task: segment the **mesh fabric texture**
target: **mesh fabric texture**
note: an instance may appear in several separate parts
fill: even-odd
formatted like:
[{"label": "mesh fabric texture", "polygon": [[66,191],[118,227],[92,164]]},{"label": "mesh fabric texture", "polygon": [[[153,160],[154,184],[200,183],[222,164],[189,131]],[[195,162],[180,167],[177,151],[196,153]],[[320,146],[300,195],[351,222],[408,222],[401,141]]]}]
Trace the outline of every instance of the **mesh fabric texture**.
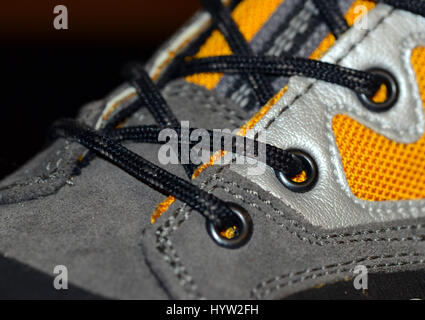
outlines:
[{"label": "mesh fabric texture", "polygon": [[[360,199],[372,201],[401,200],[420,199],[425,198],[425,134],[416,143],[408,144],[397,143],[369,129],[346,115],[338,115],[333,118],[332,126],[341,157],[347,181],[354,195]],[[424,107],[425,105],[425,47],[418,47],[412,51],[411,62],[416,75],[419,89]]]}]

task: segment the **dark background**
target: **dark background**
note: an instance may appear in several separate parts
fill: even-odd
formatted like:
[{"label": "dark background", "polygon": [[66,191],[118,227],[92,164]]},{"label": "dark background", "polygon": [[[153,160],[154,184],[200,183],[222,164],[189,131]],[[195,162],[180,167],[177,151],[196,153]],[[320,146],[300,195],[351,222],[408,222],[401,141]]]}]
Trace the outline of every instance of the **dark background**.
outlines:
[{"label": "dark background", "polygon": [[[122,82],[121,68],[128,61],[146,61],[158,46],[171,35],[200,8],[198,0],[177,1],[173,0],[122,0],[116,1],[88,0],[16,0],[0,2],[0,77],[1,81],[0,170],[0,179],[15,170],[43,147],[48,129],[55,119],[75,116],[78,110],[84,103],[101,98]],[[55,30],[53,26],[54,15],[53,8],[57,5],[67,5],[69,30]]]}]

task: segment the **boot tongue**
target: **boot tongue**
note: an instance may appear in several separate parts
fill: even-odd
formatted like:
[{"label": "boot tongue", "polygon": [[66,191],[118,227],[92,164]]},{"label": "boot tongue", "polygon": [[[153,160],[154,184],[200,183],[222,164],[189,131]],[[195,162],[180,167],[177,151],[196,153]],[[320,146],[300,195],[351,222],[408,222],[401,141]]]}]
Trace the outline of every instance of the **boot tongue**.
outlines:
[{"label": "boot tongue", "polygon": [[[304,57],[309,57],[329,32],[319,15],[311,0],[306,1],[292,0],[241,0],[235,6],[231,14],[241,32],[248,41],[255,54],[280,56],[289,55]],[[246,123],[252,114],[256,112],[260,107],[256,101],[249,85],[240,76],[216,74],[198,74],[168,83],[163,90],[163,94],[177,118],[182,121],[189,121],[189,125],[195,128],[218,129],[228,129],[232,130],[240,127]],[[126,107],[137,99],[134,89],[123,86],[113,92],[102,101],[88,105],[82,109],[79,115],[79,120],[96,129],[102,128],[111,116]],[[232,54],[225,39],[218,30],[214,30],[195,55],[196,58]],[[62,163],[69,163],[66,169],[62,168],[64,181],[72,174],[76,153],[82,153],[86,148],[73,144]],[[139,125],[156,124],[146,108],[142,108],[127,121],[125,125]],[[286,85],[288,78],[275,78],[272,83],[276,93]],[[352,5],[354,0],[337,0],[341,8],[345,12]],[[145,152],[138,150],[152,162],[158,163],[157,152]],[[58,158],[47,159],[45,163],[58,163]],[[164,53],[162,49],[150,63],[155,66],[154,60]],[[40,170],[24,168],[21,172],[35,172]],[[177,165],[180,169],[167,168],[167,170],[178,172],[182,167]],[[58,142],[51,149],[56,150],[62,142]],[[46,154],[55,154],[55,152],[50,152],[46,149]]]},{"label": "boot tongue", "polygon": [[[232,17],[238,26],[240,31],[248,42],[256,55],[293,56],[309,58],[314,51],[329,32],[329,31],[311,0],[306,1],[292,0],[242,0],[232,10]],[[250,86],[240,75],[223,75],[215,73],[207,74],[197,74],[186,78],[187,81],[214,91],[220,95],[230,99],[236,104],[250,113],[254,113],[261,107],[256,100]],[[216,30],[209,37],[194,57],[199,58],[231,54],[231,50],[222,34]],[[270,80],[276,93],[288,83],[288,78],[282,77]],[[339,0],[338,3],[343,12],[347,11],[354,0]]]},{"label": "boot tongue", "polygon": [[[232,16],[240,31],[248,42],[255,54],[279,56],[292,55],[309,57],[323,39],[329,32],[319,15],[312,1],[286,0],[242,0],[233,5]],[[250,86],[240,75],[224,75],[216,73],[206,73],[190,76],[167,84],[161,92],[179,121],[188,121],[191,128],[220,129],[236,129],[245,124],[253,114],[261,107],[256,100]],[[89,125],[99,130],[112,115],[125,108],[137,98],[133,88],[121,87],[106,99],[106,106],[100,115],[90,109],[83,112],[86,116],[82,119],[91,119]],[[225,38],[219,31],[215,29],[193,57],[198,58],[232,54]],[[157,124],[146,109],[143,108],[128,120],[125,125],[138,125]],[[289,79],[281,77],[271,80],[276,93],[280,91],[287,83]],[[166,47],[159,51],[148,66],[162,65],[156,61],[167,51],[174,50]],[[352,1],[342,0],[338,3],[344,11],[349,7]],[[151,68],[154,75],[159,71]],[[87,117],[87,113],[96,115]]]},{"label": "boot tongue", "polygon": [[[329,33],[328,29],[311,0],[306,1],[292,0],[241,0],[232,2],[232,18],[256,55],[261,55],[310,57],[322,41]],[[213,104],[219,97],[224,98],[220,101],[226,105],[238,106],[243,112],[243,120],[237,119],[240,126],[262,107],[258,103],[249,84],[240,75],[225,75],[217,73],[203,73],[186,77],[184,80],[169,84],[162,90],[178,120],[192,119],[191,108],[179,108],[183,99],[187,105],[201,102],[206,103],[204,110],[196,114],[196,119],[191,122],[191,127],[221,128],[220,124],[225,124],[226,128],[235,127],[236,119],[229,119],[229,113],[220,107],[214,108]],[[231,50],[225,38],[218,30],[214,30],[200,47],[194,58],[199,58],[232,54]],[[111,106],[104,109],[111,109],[115,111],[123,108],[136,98],[134,93],[128,88],[120,88],[106,99]],[[147,66],[153,74],[158,74],[159,69],[151,67],[165,64],[159,57],[167,56],[164,52],[168,50],[168,56],[172,56],[176,48],[169,48],[172,39],[165,47],[161,48]],[[149,123],[154,123],[152,118],[143,110],[131,118],[129,124],[137,125]],[[289,79],[284,77],[269,79],[276,93],[286,86]],[[354,0],[338,0],[338,4],[344,13],[351,6]],[[193,91],[199,92],[203,88],[202,98]],[[221,116],[220,121],[208,121]],[[101,125],[101,120],[96,123],[97,130]],[[210,114],[218,111],[212,119]],[[187,93],[186,88],[191,88]],[[181,34],[173,38],[179,38]],[[183,83],[189,84],[184,87]]]}]

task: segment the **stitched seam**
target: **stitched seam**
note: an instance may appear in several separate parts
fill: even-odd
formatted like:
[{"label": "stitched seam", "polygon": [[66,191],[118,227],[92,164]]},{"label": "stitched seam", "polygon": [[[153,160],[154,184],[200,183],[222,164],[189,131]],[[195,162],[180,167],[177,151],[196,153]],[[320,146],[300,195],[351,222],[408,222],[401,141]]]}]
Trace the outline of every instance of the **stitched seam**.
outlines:
[{"label": "stitched seam", "polygon": [[[347,55],[353,50],[364,40],[367,36],[381,24],[394,12],[394,8],[383,17],[380,20],[374,28],[367,30],[361,41],[353,45],[345,55]],[[159,252],[164,255],[164,259],[167,261],[174,270],[174,274],[178,279],[178,274],[179,270],[173,267],[173,266],[169,259],[171,258],[170,256],[160,250],[158,246],[157,247]],[[184,286],[182,286],[183,290],[191,296],[202,296],[197,289],[196,283],[194,285],[192,291],[188,291]],[[294,98],[292,102],[287,105],[292,104],[301,97],[309,91],[314,85],[317,80],[311,84],[301,93]],[[285,110],[290,107],[286,106],[266,125],[264,129],[267,129]],[[189,218],[187,217],[182,221],[175,226],[171,231],[173,232],[177,230],[183,222]],[[172,242],[170,238],[162,236],[163,240],[165,240],[172,248]],[[160,228],[165,227],[165,223],[170,222],[171,217],[156,231],[160,231]],[[343,56],[338,59],[336,63],[338,63],[345,57]],[[212,179],[205,183],[205,187],[208,186]],[[220,169],[222,172],[227,166]],[[171,233],[167,231],[167,235],[168,237]],[[195,282],[192,277],[190,277],[191,281]],[[157,243],[161,240],[157,237]],[[174,249],[174,252],[178,258],[176,251]],[[184,269],[187,274],[189,272],[185,269]],[[215,178],[216,174],[211,177]],[[176,219],[178,216],[177,212]]]},{"label": "stitched seam", "polygon": [[[168,263],[173,270],[173,274],[178,278],[178,282],[190,298],[204,299],[203,295],[200,293],[194,280],[189,274],[188,270],[185,268],[178,255],[169,236],[173,232],[177,230],[190,216],[192,210],[187,210],[187,205],[183,205],[175,210],[173,214],[156,230],[156,247],[159,253],[163,255],[163,259]],[[206,180],[200,184],[200,189],[205,189],[211,182],[216,180],[217,175],[223,171],[225,167],[218,169],[216,173],[212,175]],[[179,218],[183,213],[183,218]],[[214,187],[209,191],[212,192]]]},{"label": "stitched seam", "polygon": [[[275,116],[269,119],[263,129],[259,128],[258,131],[262,130],[266,130],[270,128],[270,127],[277,119],[281,117],[283,113],[287,110],[297,101],[310,91],[319,81],[314,79],[305,89],[298,94],[289,102],[284,106],[282,108]],[[334,64],[338,64],[359,45],[374,31],[388,18],[392,15],[395,10],[393,7],[388,13],[381,18],[373,28],[367,30],[360,40],[350,46],[345,53],[343,53],[340,57],[336,59]]]},{"label": "stitched seam", "polygon": [[[341,162],[339,150],[336,144],[335,137],[332,127],[332,123],[333,117],[341,111],[346,111],[362,118],[365,114],[359,110],[345,105],[336,105],[334,106],[328,107],[326,115],[327,121],[326,128],[327,130],[326,135],[329,143],[328,148],[333,160],[331,162],[334,168],[338,172],[344,172],[341,177],[337,172],[337,183],[345,194],[355,203],[365,209],[368,208],[368,209],[378,213],[379,208],[374,208],[374,206],[381,206],[381,203],[370,203],[370,201],[363,201],[354,195],[346,179],[345,171]],[[410,58],[412,51],[417,45],[425,42],[425,33],[415,33],[403,40],[403,47],[408,48],[402,53],[405,71],[408,75],[407,85],[409,86],[409,92],[414,92],[417,88],[417,83],[413,80],[416,76],[411,68]],[[424,126],[423,119],[423,108],[421,100],[420,98],[415,108],[415,112],[418,118],[423,120],[412,128],[406,131],[401,130],[397,131],[402,135],[409,134],[419,134],[423,135]],[[400,202],[398,209],[400,212],[405,209],[411,214],[416,212],[419,210],[425,213],[425,207],[418,208],[418,207],[409,202]],[[386,129],[381,126],[377,125],[382,129]]]},{"label": "stitched seam", "polygon": [[[416,253],[400,253],[392,255],[371,256],[342,263],[332,264],[313,268],[295,272],[288,273],[275,277],[271,278],[260,283],[251,290],[250,296],[254,299],[263,299],[275,292],[289,286],[309,280],[316,280],[326,276],[341,273],[351,272],[355,266],[364,262],[369,269],[386,269],[392,267],[399,266],[423,264],[425,263],[423,256]],[[374,262],[378,260],[388,260],[394,258],[409,258],[407,261],[403,260],[395,262],[379,263],[375,264]],[[415,258],[421,258],[423,259],[411,260]],[[286,282],[278,283],[283,280]]]},{"label": "stitched seam", "polygon": [[[197,286],[193,278],[184,266],[179,257],[170,237],[171,233],[177,231],[180,226],[189,218],[192,210],[184,205],[174,211],[173,215],[165,221],[163,225],[157,229],[156,233],[157,237],[157,249],[164,259],[170,266],[179,283],[187,294],[193,298],[203,299],[204,297],[199,291]],[[370,234],[376,234],[402,230],[417,230],[425,227],[422,225],[405,225],[402,226],[372,230],[361,231],[352,233],[331,234],[329,235],[319,236],[313,233],[310,235],[317,239],[340,238]],[[201,184],[200,188],[204,189],[213,182],[222,181],[226,181],[220,176],[226,167],[218,169],[217,173],[211,175],[206,181]],[[404,238],[370,238],[368,241],[376,242],[381,241],[391,242],[398,241],[404,241],[408,242],[415,241],[425,241],[423,239],[412,237]],[[308,241],[312,244],[322,245],[327,243],[340,245],[346,243],[362,241],[362,239],[350,239],[353,241],[319,241],[313,242],[309,239],[296,234],[302,241]],[[310,232],[304,227],[300,227],[297,221],[285,218],[297,227],[307,233]],[[213,185],[209,191],[210,192],[220,188],[227,192],[228,190],[219,185]],[[258,195],[259,196],[257,192],[247,189],[243,189],[236,184],[238,188],[250,194]],[[272,207],[270,201],[259,198],[264,203],[281,214],[284,214]],[[245,201],[242,195],[238,194],[232,194],[237,199]],[[255,208],[260,211],[259,206],[254,204]],[[277,225],[287,228],[288,227],[282,224]],[[294,231],[287,229],[291,234]],[[232,182],[227,184],[236,185]],[[183,214],[183,218],[179,218]]]},{"label": "stitched seam", "polygon": [[[41,184],[48,183],[53,180],[55,180],[61,177],[64,178],[68,176],[67,172],[65,170],[61,170],[61,165],[63,165],[63,157],[60,157],[55,163],[56,168],[50,173],[50,169],[51,161],[48,161],[44,169],[49,175],[41,175],[41,174],[31,178],[27,179],[22,182],[18,182],[20,181],[10,183],[10,184],[0,188],[0,192],[5,191],[9,191],[13,189],[17,189],[19,188],[31,186],[37,184]],[[58,155],[67,150],[68,150],[71,144],[68,140],[65,140],[65,145],[60,148],[60,149],[56,151],[56,155]],[[66,162],[66,166],[72,163],[72,159],[68,159]]]},{"label": "stitched seam", "polygon": [[[165,261],[169,263],[172,268],[173,268],[174,274],[177,278],[179,283],[189,295],[192,298],[202,299],[202,295],[198,292],[197,287],[192,278],[189,274],[187,270],[181,261],[172,243],[167,236],[169,233],[169,228],[178,228],[184,221],[188,219],[189,215],[188,213],[185,213],[183,219],[179,221],[177,219],[181,214],[183,212],[184,206],[177,210],[173,215],[162,228],[158,228],[156,233],[157,239],[156,247],[159,252],[163,255]],[[176,219],[176,224],[177,225],[173,226],[173,220]]]},{"label": "stitched seam", "polygon": [[[333,233],[322,235],[318,235],[310,231],[297,220],[287,218],[283,212],[273,206],[271,201],[263,199],[256,191],[250,190],[242,187],[238,184],[234,182],[229,182],[222,178],[215,178],[216,181],[219,181],[225,185],[236,187],[240,190],[250,195],[254,196],[278,215],[284,219],[286,223],[280,222],[273,216],[256,203],[248,201],[239,193],[234,192],[230,189],[223,186],[217,185],[216,189],[222,189],[227,193],[231,194],[234,198],[239,200],[259,211],[265,214],[265,217],[294,235],[300,240],[308,242],[313,245],[323,246],[328,244],[337,245],[359,242],[397,242],[395,241],[403,242],[408,241],[421,242],[425,241],[425,236],[394,237],[390,238],[386,237],[372,237],[357,239],[352,239],[352,237],[381,234],[394,231],[415,230],[420,230],[425,228],[425,225],[420,224],[414,225],[407,225],[371,230],[365,230],[349,233]],[[290,229],[287,224],[308,235],[307,237],[300,234],[296,231]],[[311,237],[317,240],[317,241],[311,239]],[[336,239],[344,239],[342,240],[334,240]]]},{"label": "stitched seam", "polygon": [[[65,177],[69,178],[73,175],[63,172],[58,175],[49,175],[47,179],[40,175],[33,178],[29,181],[24,182],[20,183],[18,182],[12,183],[0,189],[0,193],[7,190],[16,189],[23,187],[27,187],[40,182],[47,183],[56,180],[60,177]],[[200,34],[197,32],[186,38],[181,40],[181,44],[179,45],[177,49],[169,51],[169,57],[160,65],[159,65],[155,71],[154,77],[158,77],[164,69],[172,60],[170,57],[174,57],[175,53],[180,51],[184,48],[195,38]],[[133,97],[134,93],[130,93],[130,94],[122,99],[111,111],[111,114],[124,103]],[[102,115],[105,110],[102,110],[100,117],[102,125],[110,115],[110,113],[106,119],[102,119]],[[68,150],[67,149],[69,141],[65,139],[66,145],[62,151]],[[58,191],[66,182],[57,189]],[[78,160],[75,157],[74,161]],[[69,159],[69,163],[72,161]],[[105,102],[105,107],[107,104]],[[0,198],[1,200],[1,193]]]},{"label": "stitched seam", "polygon": [[[328,149],[332,158],[331,164],[333,168],[338,173],[335,173],[338,186],[351,201],[363,209],[373,212],[379,215],[383,212],[396,210],[401,214],[408,212],[410,215],[403,218],[408,218],[420,211],[425,212],[424,201],[419,199],[414,202],[411,200],[406,200],[398,201],[396,209],[389,208],[387,201],[374,202],[358,199],[353,193],[346,179],[345,171],[341,162],[339,150],[336,145],[335,138],[332,128],[332,120],[335,113],[328,112],[326,116],[327,120],[327,129],[326,136],[328,140]],[[349,112],[357,114],[357,111],[349,108]],[[334,106],[334,110],[343,108],[340,106]],[[338,174],[339,171],[343,174]]]},{"label": "stitched seam", "polygon": [[[318,80],[316,80],[307,87],[304,91],[299,94],[286,106],[273,118],[268,122],[264,129],[268,129],[282,114],[282,113],[288,109],[290,105],[294,103],[305,94],[307,94],[317,81]],[[372,29],[367,30],[367,31],[361,40],[357,43],[353,45],[345,55],[346,55],[353,50],[374,30],[387,18],[396,10],[393,9],[386,14],[388,15],[383,16],[374,28]],[[344,57],[344,56],[336,60],[336,64],[338,64]],[[55,176],[54,178],[51,179],[55,179]]]},{"label": "stitched seam", "polygon": [[[187,36],[186,38],[182,38],[179,44],[177,44],[177,48],[172,49],[172,43],[168,48],[168,56],[161,64],[156,67],[156,70],[152,70],[153,75],[152,77],[155,81],[160,75],[163,70],[168,66],[175,56],[187,47],[191,42],[193,40],[201,34],[208,23],[204,23],[203,25],[199,27],[199,31]],[[105,107],[102,111],[100,120],[102,125],[106,121],[116,109],[116,108],[121,106],[125,102],[135,96],[135,90],[133,87],[134,91],[130,93],[126,96],[121,99],[118,103],[113,105],[110,110],[107,111],[106,118],[102,116],[106,110],[107,103],[106,102]],[[112,101],[114,98],[109,99]]]},{"label": "stitched seam", "polygon": [[[55,163],[56,169],[46,177],[46,176],[39,175],[26,182],[19,183],[12,183],[0,189],[0,191],[7,191],[16,188],[27,187],[35,184],[48,183],[52,180],[71,176],[64,171],[59,170],[61,165],[63,162],[63,158],[59,158]],[[215,97],[211,96],[212,105],[204,105],[208,108],[220,115],[231,123],[237,125],[235,119],[242,121],[246,121],[241,116],[237,115],[235,111],[231,109],[225,104],[221,102]],[[123,105],[127,103],[135,95],[129,94],[128,96],[120,100],[114,107],[110,114],[107,115],[106,119],[115,111],[121,110]],[[190,87],[198,89],[197,90],[193,98],[199,98],[201,102],[206,99],[201,90],[195,87]],[[65,145],[55,153],[57,155],[69,149],[70,144],[69,140],[65,140]],[[176,91],[169,95],[169,97],[177,96],[184,97],[188,97],[190,96],[181,91],[180,92]],[[184,83],[173,89],[175,90],[179,89],[183,90],[187,88]],[[51,161],[49,161],[45,166],[46,171],[50,172]],[[227,114],[220,110],[215,108],[214,103],[227,111]],[[68,164],[73,163],[72,159],[69,159]],[[103,118],[102,120],[102,124],[106,122]]]},{"label": "stitched seam", "polygon": [[55,171],[48,176],[44,176],[40,175],[21,183],[18,182],[12,183],[4,187],[0,188],[0,191],[9,191],[16,188],[31,186],[37,184],[42,184],[47,183],[51,180],[57,179],[59,177],[66,176],[66,174],[62,171]]},{"label": "stitched seam", "polygon": [[418,86],[418,82],[416,78],[416,73],[411,62],[411,58],[413,51],[419,43],[420,45],[425,46],[425,32],[417,32],[419,33],[410,34],[407,38],[402,41],[402,46],[406,49],[402,55],[403,64],[406,74],[407,72],[408,86],[410,87],[410,91],[412,92],[416,91],[419,97],[416,102],[415,112],[418,119],[421,119],[412,130],[413,131],[422,136],[425,130],[424,111],[424,107],[422,101],[420,92]]}]

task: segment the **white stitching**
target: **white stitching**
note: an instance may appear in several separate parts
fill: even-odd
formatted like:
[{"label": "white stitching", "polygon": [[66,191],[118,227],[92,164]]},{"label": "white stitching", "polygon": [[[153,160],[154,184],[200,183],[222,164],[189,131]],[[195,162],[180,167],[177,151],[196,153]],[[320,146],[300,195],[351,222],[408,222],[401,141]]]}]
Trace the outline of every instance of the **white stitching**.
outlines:
[{"label": "white stitching", "polygon": [[[339,114],[338,110],[344,111],[344,113],[354,114],[356,116],[364,119],[365,113],[355,108],[345,105],[335,105],[327,107],[326,118],[326,134],[329,144],[328,149],[331,155],[332,160],[331,163],[334,169],[334,173],[337,178],[336,180],[341,189],[348,197],[352,201],[363,209],[367,210],[375,214],[382,215],[386,210],[395,210],[386,206],[386,202],[380,203],[373,203],[359,199],[353,194],[346,179],[345,174],[339,174],[344,172],[341,161],[339,151],[336,144],[335,137],[332,127],[332,122],[334,115]],[[417,88],[414,80],[415,76],[410,74],[413,72],[411,67],[410,60],[411,53],[414,47],[418,44],[425,41],[425,33],[416,33],[411,35],[403,41],[403,45],[406,49],[403,55],[405,56],[404,60],[408,57],[408,61],[405,61],[404,67],[409,75],[408,80],[408,84],[411,92]],[[423,202],[418,200],[414,202],[410,201],[400,201],[397,205],[397,210],[405,219],[415,215],[419,210],[425,212],[424,200]],[[421,101],[418,101],[419,107],[415,107],[415,111],[419,118],[423,118],[423,107]],[[418,126],[422,124],[424,126],[423,120],[415,128],[417,132],[415,133],[423,133],[423,126],[420,131]],[[384,129],[380,124],[376,124],[378,128]],[[405,211],[406,209],[409,214],[408,215]]]},{"label": "white stitching", "polygon": [[[322,246],[329,244],[339,245],[348,243],[359,242],[374,242],[411,241],[420,242],[425,241],[425,237],[421,236],[415,237],[416,236],[399,238],[387,238],[379,237],[375,238],[371,237],[367,238],[342,240],[333,240],[335,239],[339,239],[370,235],[371,234],[380,234],[394,231],[411,230],[417,230],[424,229],[425,225],[420,224],[414,225],[402,225],[394,227],[373,230],[369,229],[350,233],[331,233],[323,235],[319,235],[310,231],[296,220],[287,218],[283,212],[273,206],[271,202],[262,198],[256,191],[250,190],[242,187],[238,184],[234,182],[230,182],[222,178],[215,178],[215,181],[219,181],[224,184],[230,185],[244,192],[252,195],[262,202],[278,215],[284,219],[287,224],[279,221],[260,206],[255,203],[247,201],[242,195],[232,191],[232,189],[217,185],[215,188],[220,188],[246,204],[265,214],[266,218],[273,221],[279,226],[286,229],[289,232],[301,240],[309,242],[310,244]],[[307,237],[301,235],[296,231],[290,230],[289,225],[319,241],[313,240]]]},{"label": "white stitching", "polygon": [[[185,204],[174,211],[174,213],[157,229],[155,233],[157,237],[156,242],[156,247],[159,253],[163,255],[163,259],[170,265],[173,270],[173,273],[179,281],[178,282],[190,298],[203,299],[203,295],[199,292],[196,284],[186,268],[185,268],[178,255],[169,236],[173,232],[178,230],[182,223],[186,221],[190,217],[191,211],[187,209]],[[225,168],[218,169],[217,174],[212,175],[205,181],[201,183],[200,188],[203,189],[208,186],[211,181],[215,180],[217,175]],[[178,219],[183,213],[183,218]]]},{"label": "white stitching", "polygon": [[[275,291],[281,290],[285,287],[300,283],[310,279],[319,279],[319,278],[333,274],[351,272],[354,266],[360,263],[367,264],[368,269],[384,269],[396,266],[409,265],[424,264],[425,262],[422,255],[414,253],[398,253],[400,254],[391,255],[371,256],[342,263],[321,266],[284,274],[282,275],[271,278],[260,283],[251,290],[251,298],[259,299],[263,299],[265,298]],[[395,258],[409,258],[423,258],[418,260],[390,262],[374,264],[374,261],[381,260],[387,260]],[[288,280],[284,282],[279,282],[283,280]],[[368,262],[372,262],[369,265]]]},{"label": "white stitching", "polygon": [[[361,40],[352,46],[345,55],[348,55],[351,51],[355,49],[357,45],[361,43],[372,30],[374,30],[390,16],[394,10],[393,8],[387,15],[383,17],[373,29],[369,29],[365,34],[362,40]],[[313,86],[314,82],[308,86],[304,91],[294,98],[290,104],[294,103],[298,99],[309,91]],[[196,289],[189,291],[183,286],[183,290],[190,296],[197,295],[202,296],[197,290],[195,284],[194,288]],[[287,105],[279,112],[277,116],[275,116],[273,122],[289,107]],[[175,226],[171,231],[176,231],[179,227],[187,218]],[[170,217],[162,226],[164,228],[166,223],[171,223],[172,221]],[[271,124],[269,120],[264,129],[267,129]],[[161,250],[157,247],[158,251],[163,255],[167,255],[165,252],[161,252]],[[167,239],[170,245],[172,246],[172,241]],[[204,185],[207,186],[211,182],[210,180]],[[220,172],[228,167],[222,167]],[[178,257],[177,253],[178,252],[174,251],[175,255]],[[176,218],[179,216],[177,212]],[[172,264],[169,265],[173,268]],[[158,230],[159,231],[161,227],[159,227]],[[171,233],[167,233],[167,237],[168,235]],[[157,238],[157,243],[159,240]],[[192,281],[194,281],[191,276]],[[216,175],[211,176],[215,177]],[[184,271],[188,272],[187,270]],[[177,274],[176,275],[177,278]]]},{"label": "white stitching", "polygon": [[[289,102],[284,106],[282,108],[275,116],[269,119],[262,130],[267,130],[277,119],[281,117],[283,113],[287,110],[298,100],[310,91],[314,87],[316,83],[320,83],[318,80],[314,80],[306,87],[305,87],[303,91],[299,93]],[[376,24],[374,27],[369,29],[364,33],[363,37],[347,49],[347,51],[343,53],[340,57],[336,59],[334,64],[338,64],[349,54],[354,50],[374,31],[388,18],[392,15],[395,10],[391,9],[386,15],[382,16],[380,20]],[[262,129],[260,128],[257,130],[259,131]]]},{"label": "white stitching", "polygon": [[[191,210],[184,205],[174,211],[173,215],[165,221],[163,225],[157,229],[156,233],[157,237],[157,249],[164,259],[173,269],[173,274],[179,279],[179,283],[190,298],[204,298],[200,292],[193,278],[185,267],[181,261],[173,244],[169,237],[172,232],[177,231],[180,226],[190,218]],[[329,244],[335,244],[340,245],[346,243],[363,241],[363,239],[351,239],[347,241],[339,240],[327,240],[335,238],[347,238],[370,234],[379,234],[392,231],[409,230],[417,230],[425,227],[422,225],[406,225],[394,227],[374,230],[367,230],[351,233],[331,234],[320,236],[313,233],[309,235],[313,237],[326,240],[322,241],[313,242],[308,238],[297,235],[300,240],[320,245]],[[259,197],[259,194],[255,191],[242,188],[234,182],[226,182],[221,176],[221,172],[227,167],[222,167],[216,173],[211,175],[208,179],[201,184],[199,188],[204,189],[214,181],[220,181],[228,184],[235,185],[241,190]],[[402,238],[370,238],[366,241],[372,241],[376,242],[381,241],[389,242],[400,241],[404,241],[408,242],[415,241],[424,241],[424,238],[414,237],[406,237]],[[231,189],[217,185],[211,187],[210,193],[217,188],[221,188],[227,192]],[[306,233],[310,233],[307,229],[294,223],[293,225]],[[246,203],[242,195],[238,194],[231,194],[236,198],[241,199]],[[260,199],[265,204],[271,207],[271,201]],[[258,210],[262,211],[261,207],[253,203],[249,203]],[[164,244],[169,249],[170,254],[164,248]],[[287,219],[292,223],[297,221]],[[183,214],[183,218],[177,219]],[[279,225],[281,226],[286,228],[286,225]],[[284,216],[279,210],[280,215]]]}]

